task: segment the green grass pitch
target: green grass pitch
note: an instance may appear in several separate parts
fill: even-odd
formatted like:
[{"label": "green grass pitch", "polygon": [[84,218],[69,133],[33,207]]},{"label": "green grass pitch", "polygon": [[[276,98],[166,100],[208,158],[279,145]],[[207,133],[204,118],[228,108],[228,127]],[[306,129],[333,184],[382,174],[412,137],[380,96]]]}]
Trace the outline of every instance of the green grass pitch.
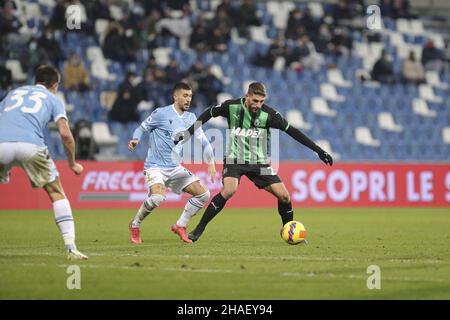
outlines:
[{"label": "green grass pitch", "polygon": [[[290,246],[279,237],[280,219],[275,209],[224,209],[208,227],[202,238],[194,244],[184,244],[169,229],[178,217],[180,210],[159,208],[145,220],[142,227],[143,245],[131,245],[128,238],[128,223],[134,214],[135,210],[75,210],[78,249],[90,256],[89,261],[71,262],[65,259],[61,240],[50,211],[0,211],[0,299],[296,299],[450,299],[450,216],[448,209],[412,208],[406,209],[369,208],[333,209],[297,209],[295,218],[303,223],[308,231],[309,245]],[[381,289],[367,289],[367,267],[375,264],[381,269]],[[76,264],[81,269],[80,290],[69,290],[66,285],[68,277],[67,267]],[[203,211],[190,222],[190,230],[198,221]]]}]

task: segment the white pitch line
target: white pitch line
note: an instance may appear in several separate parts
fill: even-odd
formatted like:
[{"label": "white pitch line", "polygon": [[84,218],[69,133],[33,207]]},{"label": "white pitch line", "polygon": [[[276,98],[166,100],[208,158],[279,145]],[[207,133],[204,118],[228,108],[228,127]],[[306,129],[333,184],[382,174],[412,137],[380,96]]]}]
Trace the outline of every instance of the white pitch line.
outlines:
[{"label": "white pitch line", "polygon": [[[258,272],[246,270],[218,269],[203,268],[197,269],[188,267],[184,268],[180,267],[176,268],[170,267],[163,267],[163,268],[143,266],[109,266],[90,264],[83,264],[85,263],[79,265],[81,269],[85,268],[94,269],[132,270],[141,270],[167,272],[183,272],[206,273],[227,273],[253,275],[272,275],[273,273],[262,272]],[[353,274],[343,275],[338,275],[329,272],[325,273],[317,273],[311,272],[307,273],[293,272],[286,272],[282,273],[275,273],[277,275],[285,277],[313,278],[317,277],[352,279],[367,280],[367,276]],[[419,282],[444,283],[449,283],[449,280],[441,279],[417,279],[406,277],[383,277],[382,280],[385,281]],[[52,267],[67,268],[69,264],[50,265],[45,263],[24,263],[20,266],[33,267]]]},{"label": "white pitch line", "polygon": [[[144,258],[148,257],[157,258],[172,258],[177,259],[181,258],[186,259],[210,259],[215,260],[219,259],[230,260],[237,260],[241,261],[246,260],[255,260],[298,261],[309,261],[332,262],[337,261],[358,262],[360,263],[378,261],[382,263],[383,261],[392,262],[416,263],[431,264],[450,264],[450,261],[433,259],[413,259],[403,258],[392,259],[374,258],[370,259],[366,258],[360,259],[353,258],[333,257],[294,256],[255,256],[241,255],[234,257],[227,255],[172,255],[160,254],[138,253],[110,252],[106,253],[92,252],[85,252],[89,256],[112,257],[140,257]],[[0,256],[6,256],[10,257],[15,256],[62,256],[63,253],[40,251],[23,251],[11,250],[11,252],[0,252]],[[133,251],[138,250],[136,247]]]}]

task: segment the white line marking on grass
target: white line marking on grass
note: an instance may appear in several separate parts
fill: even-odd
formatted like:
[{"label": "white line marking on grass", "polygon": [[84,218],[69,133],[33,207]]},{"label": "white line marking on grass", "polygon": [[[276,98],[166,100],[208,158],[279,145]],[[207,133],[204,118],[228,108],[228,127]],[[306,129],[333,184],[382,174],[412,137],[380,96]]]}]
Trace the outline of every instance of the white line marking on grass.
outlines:
[{"label": "white line marking on grass", "polygon": [[[331,262],[339,261],[348,262],[356,262],[363,263],[369,261],[375,261],[379,260],[397,263],[401,262],[405,263],[440,264],[450,264],[450,261],[433,259],[396,258],[392,259],[376,258],[365,258],[359,259],[355,258],[335,257],[294,256],[250,256],[245,254],[236,256],[224,255],[178,255],[156,254],[143,252],[139,253],[134,253],[135,250],[140,250],[144,248],[135,247],[130,249],[133,253],[125,253],[121,251],[108,251],[107,253],[91,252],[87,251],[89,256],[109,257],[113,258],[124,257],[147,257],[156,258],[177,259],[181,258],[186,259],[211,259],[213,260],[222,259],[230,261],[256,260],[287,261],[308,261]],[[0,252],[0,257],[4,256],[8,257],[21,256],[60,256],[64,253],[41,251],[33,251],[11,250],[11,252]],[[102,248],[107,248],[110,246],[106,246]]]},{"label": "white line marking on grass", "polygon": [[[353,274],[343,275],[339,275],[329,272],[306,272],[308,273],[292,272],[276,273],[258,272],[246,270],[219,269],[201,268],[197,269],[186,266],[185,268],[181,267],[161,267],[163,268],[144,266],[119,266],[87,264],[80,264],[80,268],[122,270],[140,270],[166,272],[182,272],[205,273],[229,273],[247,275],[278,275],[282,277],[316,278],[315,277],[321,278],[350,279],[357,279],[366,280],[365,276]],[[406,277],[383,277],[384,281],[418,282],[447,283],[450,281],[443,279],[417,279]],[[66,264],[51,265],[44,263],[23,263],[19,266],[32,267],[51,267],[66,268],[70,265]]]},{"label": "white line marking on grass", "polygon": [[[342,275],[338,275],[331,273],[314,273],[312,272],[308,273],[290,272],[280,273],[281,276],[306,278],[307,277],[321,277],[338,278],[355,279],[359,279],[366,280],[366,276],[354,275],[356,274]],[[387,277],[383,276],[383,281],[392,281],[415,282],[424,282],[443,283],[447,283],[450,281],[443,279],[417,279],[405,277]]]}]

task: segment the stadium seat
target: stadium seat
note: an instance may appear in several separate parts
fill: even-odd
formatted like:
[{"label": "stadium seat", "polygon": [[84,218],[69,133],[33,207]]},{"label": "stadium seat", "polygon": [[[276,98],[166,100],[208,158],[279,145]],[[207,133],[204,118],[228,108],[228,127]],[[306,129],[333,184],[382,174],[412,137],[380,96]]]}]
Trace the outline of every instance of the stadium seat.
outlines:
[{"label": "stadium seat", "polygon": [[312,127],[312,125],[304,120],[302,112],[298,110],[288,110],[286,114],[286,117],[287,121],[295,127],[299,129],[306,130],[310,130]]},{"label": "stadium seat", "polygon": [[319,115],[332,117],[336,117],[337,113],[337,111],[329,108],[327,103],[325,99],[320,97],[314,97],[311,99],[311,103],[312,111],[315,113]]},{"label": "stadium seat", "polygon": [[440,80],[438,72],[434,71],[427,71],[425,75],[426,77],[427,83],[432,86],[440,89],[444,89],[444,90],[448,89],[448,84],[443,82]]},{"label": "stadium seat", "polygon": [[322,83],[320,86],[320,90],[321,96],[327,99],[332,101],[341,102],[345,101],[345,97],[341,95],[338,94],[334,85],[327,83]]},{"label": "stadium seat", "polygon": [[163,67],[167,66],[169,63],[170,59],[170,55],[172,51],[172,49],[170,48],[157,48],[153,50],[152,53],[155,58],[157,64]]},{"label": "stadium seat", "polygon": [[388,131],[399,132],[403,131],[403,126],[396,124],[394,120],[393,115],[389,112],[380,112],[378,115],[378,124],[380,128]]},{"label": "stadium seat", "polygon": [[65,107],[67,113],[72,113],[74,109],[74,105],[70,103],[68,103],[63,92],[59,91],[58,91],[56,95],[61,99]]},{"label": "stadium seat", "polygon": [[111,110],[112,107],[117,97],[117,92],[113,91],[102,91],[100,94],[100,103],[101,107],[107,110]]},{"label": "stadium seat", "polygon": [[414,113],[418,114],[425,117],[435,117],[437,116],[437,112],[436,111],[429,108],[427,102],[424,100],[417,98],[413,100],[412,104]]},{"label": "stadium seat", "polygon": [[96,154],[96,159],[102,158],[103,160],[108,158],[114,155],[115,148],[120,139],[116,136],[112,136],[107,123],[103,122],[94,122],[92,125],[92,133],[94,141],[99,148],[98,158]]},{"label": "stadium seat", "polygon": [[442,130],[442,141],[446,144],[450,144],[450,127],[444,127]]},{"label": "stadium seat", "polygon": [[334,152],[329,141],[327,140],[317,140],[316,143],[319,146],[330,154],[334,159],[335,160],[339,160],[340,158],[340,154],[336,152]]},{"label": "stadium seat", "polygon": [[367,127],[359,127],[355,128],[355,139],[357,143],[368,146],[374,147],[378,147],[382,144],[381,143],[380,141],[373,138],[370,129]]},{"label": "stadium seat", "polygon": [[272,41],[272,40],[268,38],[267,33],[266,26],[262,25],[264,26],[251,26],[249,27],[250,37],[251,40],[257,42],[266,44],[270,44]]},{"label": "stadium seat", "polygon": [[419,94],[421,98],[427,101],[437,103],[442,103],[443,101],[442,97],[436,96],[431,86],[426,84],[423,84],[419,85]]},{"label": "stadium seat", "polygon": [[13,81],[16,82],[21,83],[26,81],[28,77],[26,73],[22,70],[22,66],[18,60],[7,60],[5,64],[6,68],[10,70],[12,74]]},{"label": "stadium seat", "polygon": [[340,87],[350,88],[352,85],[352,83],[351,82],[344,79],[342,73],[340,69],[334,68],[332,69],[330,69],[327,71],[328,81],[333,84]]},{"label": "stadium seat", "polygon": [[105,19],[97,19],[95,22],[95,31],[99,39],[100,44],[102,45],[105,37],[106,36],[106,32],[109,25],[109,21]]}]

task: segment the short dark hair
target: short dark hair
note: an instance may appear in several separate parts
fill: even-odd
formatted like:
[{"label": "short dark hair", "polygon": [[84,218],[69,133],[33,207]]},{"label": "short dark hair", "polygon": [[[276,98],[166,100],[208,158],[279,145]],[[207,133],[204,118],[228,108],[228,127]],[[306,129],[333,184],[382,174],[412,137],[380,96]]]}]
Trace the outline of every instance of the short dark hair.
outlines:
[{"label": "short dark hair", "polygon": [[59,82],[60,78],[60,75],[57,69],[51,66],[47,65],[41,65],[36,69],[35,80],[35,84],[42,84],[49,88],[54,85],[54,84]]},{"label": "short dark hair", "polygon": [[172,91],[174,93],[179,90],[188,90],[192,91],[192,87],[188,84],[184,82],[180,82],[176,84],[175,84]]},{"label": "short dark hair", "polygon": [[264,96],[267,96],[266,89],[263,83],[258,82],[254,82],[250,84],[248,88],[248,94],[254,94]]}]

